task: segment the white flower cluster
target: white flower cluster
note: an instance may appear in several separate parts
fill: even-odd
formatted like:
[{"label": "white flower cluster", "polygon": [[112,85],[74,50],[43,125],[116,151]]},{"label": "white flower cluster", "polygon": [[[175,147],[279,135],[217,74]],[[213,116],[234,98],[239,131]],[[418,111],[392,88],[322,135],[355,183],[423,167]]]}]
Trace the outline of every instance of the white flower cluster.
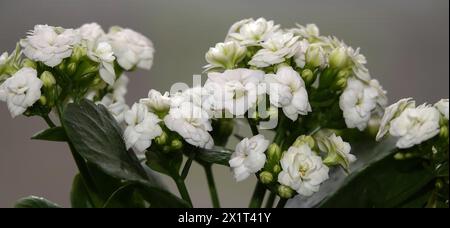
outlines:
[{"label": "white flower cluster", "polygon": [[[415,101],[410,98],[403,99],[385,109],[385,113],[382,119],[379,131],[377,135],[377,140],[381,140],[388,132],[391,135],[399,138],[396,144],[398,148],[403,149],[409,148],[422,143],[432,138],[440,133],[441,128],[445,128],[448,124],[449,101],[448,99],[444,99],[438,102],[433,106],[425,104],[416,107]],[[441,119],[444,119],[447,123],[441,124]]]},{"label": "white flower cluster", "polygon": [[[46,86],[50,87],[62,81],[73,80],[80,80],[72,84],[83,85],[86,88],[75,88],[79,91],[88,91],[84,96],[105,105],[119,122],[123,121],[123,112],[128,109],[125,103],[126,84],[128,80],[125,76],[121,76],[123,70],[127,71],[137,68],[150,69],[152,64],[154,51],[152,42],[141,34],[127,28],[112,27],[107,34],[98,23],[88,23],[76,29],[68,29],[46,25],[36,25],[20,43],[15,51],[10,55],[5,52],[0,57],[0,88],[1,100],[6,102],[13,117],[22,114],[39,100],[43,106],[53,104],[58,94],[47,87],[44,94],[42,88]],[[73,101],[74,97],[65,97],[59,103],[65,103]],[[80,94],[69,94],[73,96],[80,96]],[[64,87],[59,84],[55,86]],[[57,77],[67,77],[62,79]]]}]

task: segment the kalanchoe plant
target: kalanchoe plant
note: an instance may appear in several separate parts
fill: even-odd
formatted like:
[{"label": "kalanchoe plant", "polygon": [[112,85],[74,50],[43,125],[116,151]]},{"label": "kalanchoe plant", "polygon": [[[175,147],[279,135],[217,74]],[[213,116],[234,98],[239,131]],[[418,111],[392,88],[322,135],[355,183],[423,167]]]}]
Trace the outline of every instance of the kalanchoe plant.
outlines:
[{"label": "kalanchoe plant", "polygon": [[[205,84],[180,91],[162,93],[153,89],[129,109],[124,100],[127,78],[121,73],[138,67],[148,69],[152,65],[153,51],[151,41],[133,30],[114,27],[106,34],[97,23],[87,24],[75,30],[38,25],[11,55],[3,54],[0,59],[0,98],[7,103],[12,115],[41,116],[51,127],[34,136],[34,139],[68,142],[80,172],[74,179],[71,196],[72,207],[194,207],[185,183],[191,164],[196,161],[205,169],[213,207],[221,207],[211,167],[215,164],[229,166],[237,182],[256,176],[257,182],[249,207],[274,207],[277,200],[277,207],[291,206],[310,207],[448,207],[448,99],[439,101],[434,105],[416,105],[412,98],[404,99],[388,107],[386,92],[365,66],[366,60],[359,49],[354,49],[337,38],[320,35],[318,27],[312,24],[286,29],[264,18],[243,20],[232,25],[224,41],[209,49],[205,56],[208,63],[204,68],[207,78]],[[155,176],[154,171],[170,176],[177,185],[181,199],[168,192]],[[34,197],[20,200],[17,207],[58,207],[49,201]],[[245,119],[253,135],[245,138],[233,127]],[[230,151],[228,137],[236,137],[241,141]],[[274,131],[274,138],[266,136],[265,131]],[[51,119],[59,119],[59,127]],[[270,195],[263,206],[266,193]]]}]

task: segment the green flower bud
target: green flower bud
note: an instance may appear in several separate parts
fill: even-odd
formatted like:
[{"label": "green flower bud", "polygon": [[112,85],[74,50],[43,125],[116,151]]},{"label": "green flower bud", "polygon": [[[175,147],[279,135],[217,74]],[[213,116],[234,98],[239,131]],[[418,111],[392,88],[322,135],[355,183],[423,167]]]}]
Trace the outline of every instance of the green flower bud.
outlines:
[{"label": "green flower bud", "polygon": [[36,69],[36,62],[35,62],[30,59],[25,59],[22,61],[22,65],[23,67],[27,67],[31,68]]},{"label": "green flower bud", "polygon": [[270,172],[264,171],[260,173],[259,176],[260,181],[264,184],[270,184],[273,180],[273,176]]},{"label": "green flower bud", "polygon": [[270,144],[267,150],[268,160],[270,161],[274,161],[278,162],[281,158],[281,156],[282,152],[280,147],[275,143],[271,143],[273,144]]},{"label": "green flower bud", "polygon": [[435,184],[436,189],[440,190],[444,187],[444,183],[443,182],[441,179],[438,179]]},{"label": "green flower bud", "polygon": [[346,52],[346,48],[345,47],[341,47],[333,50],[330,54],[329,59],[329,63],[332,68],[336,68],[340,69],[345,67],[348,61],[348,56]]},{"label": "green flower bud", "polygon": [[155,138],[155,142],[157,145],[162,146],[166,144],[168,137],[167,133],[163,132],[161,135]]},{"label": "green flower bud", "polygon": [[292,146],[297,147],[302,146],[300,145],[307,144],[310,148],[314,148],[315,146],[315,141],[313,137],[308,135],[309,136],[304,135],[300,135],[293,144]]},{"label": "green flower bud", "polygon": [[311,45],[308,49],[305,57],[307,66],[314,68],[322,66],[324,64],[325,60],[323,49],[320,46],[316,45]]},{"label": "green flower bud", "polygon": [[44,96],[40,96],[39,101],[42,105],[46,105],[47,101],[46,97]]},{"label": "green flower bud", "polygon": [[405,158],[404,154],[399,152],[400,153],[396,153],[394,156],[394,159],[399,160],[404,160]]},{"label": "green flower bud", "polygon": [[76,72],[77,68],[77,63],[73,62],[72,62],[68,64],[67,67],[67,71],[68,75],[72,75]]},{"label": "green flower bud", "polygon": [[282,185],[280,185],[277,190],[278,190],[278,194],[281,198],[285,198],[288,199],[293,197],[294,193],[294,192],[290,187]]},{"label": "green flower bud", "polygon": [[352,73],[348,70],[340,70],[337,75],[337,79],[339,80],[340,79],[344,79],[342,78],[347,79],[351,74]]},{"label": "green flower bud", "polygon": [[279,165],[275,165],[272,170],[273,170],[273,173],[276,174],[280,173],[281,171],[281,167]]},{"label": "green flower bud", "polygon": [[338,90],[345,89],[347,86],[347,79],[345,78],[342,78],[338,79],[335,83],[333,87],[333,89]]},{"label": "green flower bud", "polygon": [[73,48],[72,55],[70,61],[71,59],[71,62],[75,63],[79,62],[82,57],[85,56],[87,52],[85,48],[83,47],[78,45]]},{"label": "green flower bud", "polygon": [[449,131],[448,126],[442,126],[440,129],[440,134],[439,134],[441,138],[448,138],[449,136]]},{"label": "green flower bud", "polygon": [[310,84],[312,84],[315,77],[314,78],[314,74],[310,69],[306,69],[301,72],[301,76],[305,83],[309,85]]},{"label": "green flower bud", "polygon": [[50,88],[56,84],[56,81],[52,73],[48,71],[44,71],[41,75],[41,77],[40,78],[43,83],[44,87],[49,88]]},{"label": "green flower bud", "polygon": [[177,139],[175,139],[171,141],[171,149],[174,150],[180,150],[183,146],[183,142]]}]

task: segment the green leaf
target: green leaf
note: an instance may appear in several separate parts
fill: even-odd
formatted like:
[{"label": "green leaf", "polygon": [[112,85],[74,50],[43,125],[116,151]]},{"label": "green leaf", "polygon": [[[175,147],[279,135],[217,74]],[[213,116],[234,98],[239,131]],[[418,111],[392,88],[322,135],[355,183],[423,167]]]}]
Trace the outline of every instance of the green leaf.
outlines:
[{"label": "green leaf", "polygon": [[33,136],[32,135],[31,139],[37,140],[52,141],[61,142],[65,142],[67,141],[67,137],[63,127],[53,127],[48,129],[47,129],[37,133]]},{"label": "green leaf", "polygon": [[151,208],[189,208],[190,206],[187,202],[174,196],[174,195],[166,191],[154,186],[149,184],[150,183],[139,183],[139,189],[138,187],[139,192],[145,200],[149,203]]},{"label": "green leaf", "polygon": [[72,208],[94,208],[95,206],[90,202],[91,200],[89,195],[89,191],[86,188],[84,182],[82,178],[78,173],[74,178],[72,185],[72,188],[70,194],[70,199]]},{"label": "green leaf", "polygon": [[168,154],[166,154],[154,151],[150,151],[146,153],[146,157],[147,159],[146,164],[153,170],[167,175],[175,178],[179,176],[179,171],[183,160],[183,156],[181,152],[175,152]]},{"label": "green leaf", "polygon": [[79,105],[74,103],[68,105],[63,116],[63,125],[68,137],[79,154],[88,161],[98,166],[107,173],[112,176],[121,179],[139,181],[147,178],[146,174],[135,155],[132,151],[127,151],[123,142],[121,130],[115,120],[104,106],[100,105],[95,105],[92,101],[82,100]]},{"label": "green leaf", "polygon": [[61,208],[58,205],[43,198],[34,196],[27,196],[29,197],[22,198],[17,201],[14,207],[17,208]]},{"label": "green leaf", "polygon": [[231,157],[232,151],[223,147],[215,147],[211,149],[199,149],[198,153],[196,154],[195,159],[202,163],[217,164],[227,166],[229,166],[229,161]]},{"label": "green leaf", "polygon": [[131,183],[127,183],[119,188],[111,194],[110,198],[107,200],[103,206],[103,208],[145,208],[145,202],[136,187],[138,185]]}]

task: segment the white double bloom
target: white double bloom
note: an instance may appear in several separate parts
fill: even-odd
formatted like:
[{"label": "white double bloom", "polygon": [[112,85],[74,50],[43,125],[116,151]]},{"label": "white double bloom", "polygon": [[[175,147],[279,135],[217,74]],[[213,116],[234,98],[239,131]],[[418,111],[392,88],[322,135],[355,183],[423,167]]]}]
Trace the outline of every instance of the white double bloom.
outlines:
[{"label": "white double bloom", "polygon": [[266,161],[266,157],[265,152],[268,147],[270,142],[265,139],[263,135],[256,135],[249,139],[245,138],[240,142],[237,145],[234,153],[233,153],[229,162],[231,168],[234,175],[235,180],[239,182],[247,178],[252,174],[256,173],[262,169]]},{"label": "white double bloom", "polygon": [[267,84],[267,92],[270,96],[270,103],[275,106],[283,109],[284,114],[290,119],[294,121],[298,119],[298,115],[306,115],[312,111],[308,99],[308,95],[305,86],[304,82],[298,73],[289,66],[283,66],[278,69],[277,74],[268,74],[264,77]]},{"label": "white double bloom", "polygon": [[38,101],[41,95],[41,88],[43,84],[41,80],[37,77],[37,73],[35,69],[27,67],[24,67],[18,71],[9,78],[2,84],[0,86],[0,100],[6,102],[9,110],[13,118],[22,114],[37,101]]},{"label": "white double bloom", "polygon": [[226,39],[226,41],[235,41],[239,42],[242,46],[256,46],[260,45],[264,41],[265,41],[272,36],[275,32],[279,30],[280,25],[274,25],[274,21],[268,21],[264,18],[260,18],[256,20],[252,19],[245,19],[235,23],[231,27],[228,32]]},{"label": "white double bloom", "polygon": [[65,29],[58,27],[54,27],[46,25],[36,25],[32,31],[30,31],[28,36],[20,42],[20,43],[23,48],[23,52],[25,56],[35,61],[40,61],[48,66],[53,67],[61,63],[62,60],[72,55],[72,46],[80,42],[80,37],[76,31],[72,29]]},{"label": "white double bloom", "polygon": [[106,42],[101,42],[92,47],[94,48],[92,49],[88,49],[88,50],[87,54],[90,59],[96,62],[100,63],[99,70],[100,77],[109,85],[113,85],[116,79],[116,76],[114,68],[114,63],[115,57],[112,48],[110,44]]},{"label": "white double bloom", "polygon": [[294,34],[289,32],[278,32],[273,34],[270,38],[261,44],[262,49],[257,52],[247,64],[258,67],[266,67],[277,64],[282,63],[296,54],[300,46],[299,40],[299,36],[294,36]]},{"label": "white double bloom", "polygon": [[303,144],[298,147],[290,147],[287,152],[284,153],[280,162],[283,170],[279,173],[278,178],[279,183],[290,187],[295,190],[302,196],[310,196],[319,190],[321,184],[330,177],[328,176],[329,168],[323,164],[321,157],[315,154],[307,144]]},{"label": "white double bloom", "polygon": [[320,150],[327,153],[327,156],[323,162],[328,165],[341,165],[344,169],[348,170],[351,163],[356,162],[356,158],[351,152],[351,147],[349,143],[344,141],[340,136],[336,136],[334,133],[326,137],[320,137],[318,141],[318,145]]},{"label": "white double bloom", "polygon": [[239,63],[246,55],[246,47],[242,46],[237,42],[233,41],[228,41],[230,42],[220,43],[216,44],[216,46],[209,49],[205,56],[206,60],[209,64],[204,67],[207,71],[215,69],[231,69],[235,67],[237,63]]},{"label": "white double bloom", "polygon": [[434,105],[441,113],[445,118],[447,120],[449,120],[449,99],[442,99]]}]

